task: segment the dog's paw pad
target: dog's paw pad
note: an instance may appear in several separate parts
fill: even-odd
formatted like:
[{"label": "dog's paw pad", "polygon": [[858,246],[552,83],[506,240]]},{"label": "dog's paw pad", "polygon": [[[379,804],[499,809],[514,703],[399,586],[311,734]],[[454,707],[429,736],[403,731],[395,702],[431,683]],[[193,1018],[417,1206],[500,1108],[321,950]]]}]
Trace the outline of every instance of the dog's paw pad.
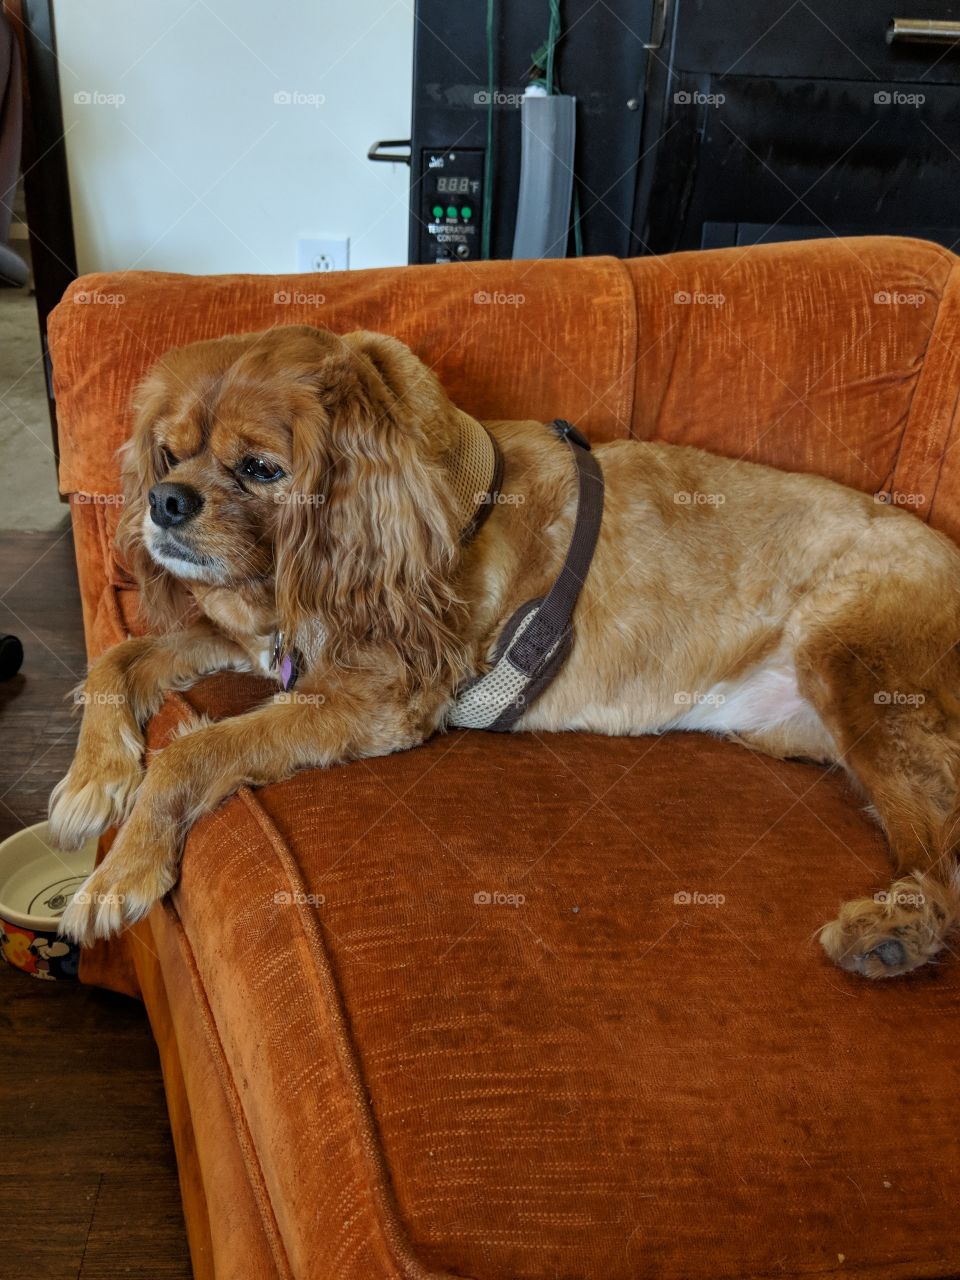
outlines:
[{"label": "dog's paw pad", "polygon": [[888,969],[901,969],[907,965],[907,953],[902,943],[895,939],[889,939],[872,949],[869,955],[876,958]]},{"label": "dog's paw pad", "polygon": [[945,936],[952,924],[952,914],[938,902],[930,885],[921,886],[917,883],[909,886],[910,890],[900,889],[844,904],[837,918],[820,929],[820,942],[829,958],[842,969],[871,979],[895,977],[909,972],[935,959],[945,946]]}]

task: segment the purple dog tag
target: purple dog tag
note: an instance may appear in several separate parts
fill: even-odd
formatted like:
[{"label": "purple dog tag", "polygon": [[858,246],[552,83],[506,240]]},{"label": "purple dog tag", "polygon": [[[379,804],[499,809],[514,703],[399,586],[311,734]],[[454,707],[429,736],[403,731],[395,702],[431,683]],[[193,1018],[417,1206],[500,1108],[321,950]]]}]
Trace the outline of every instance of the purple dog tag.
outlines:
[{"label": "purple dog tag", "polygon": [[295,682],[298,674],[297,668],[294,662],[292,655],[289,653],[283,657],[280,667],[280,678],[282,686],[285,691],[289,690]]}]

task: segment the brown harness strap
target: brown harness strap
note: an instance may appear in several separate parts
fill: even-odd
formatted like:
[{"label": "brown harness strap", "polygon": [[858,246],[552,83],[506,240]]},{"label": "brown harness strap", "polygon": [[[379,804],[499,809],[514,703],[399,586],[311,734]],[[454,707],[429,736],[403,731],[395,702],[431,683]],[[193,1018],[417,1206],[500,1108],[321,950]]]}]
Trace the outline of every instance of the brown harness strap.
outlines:
[{"label": "brown harness strap", "polygon": [[604,495],[603,475],[586,439],[571,423],[559,418],[549,425],[569,446],[578,475],[578,503],[572,539],[561,571],[546,597],[527,602],[510,617],[498,641],[491,671],[466,683],[457,693],[456,703],[449,719],[449,724],[508,732],[552,681],[568,656],[573,640],[573,614],[592,561],[602,519]]}]

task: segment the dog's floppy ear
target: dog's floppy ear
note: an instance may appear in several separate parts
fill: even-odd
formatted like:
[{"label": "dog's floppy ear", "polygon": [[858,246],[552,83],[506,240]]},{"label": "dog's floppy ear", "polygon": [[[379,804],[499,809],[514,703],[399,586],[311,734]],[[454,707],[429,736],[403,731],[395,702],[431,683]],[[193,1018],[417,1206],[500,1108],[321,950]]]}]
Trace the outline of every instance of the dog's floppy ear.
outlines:
[{"label": "dog's floppy ear", "polygon": [[432,373],[398,340],[360,330],[323,345],[315,374],[315,409],[293,422],[293,487],[280,518],[277,539],[277,602],[281,625],[309,649],[309,636],[321,623],[332,659],[345,658],[352,642],[378,642],[394,647],[423,684],[461,665],[455,615],[459,605],[451,584],[460,548],[457,515],[442,461],[452,442],[456,412]]},{"label": "dog's floppy ear", "polygon": [[183,623],[192,606],[191,597],[178,581],[149,555],[144,542],[143,527],[149,489],[161,479],[166,470],[156,435],[156,424],[166,409],[169,391],[166,378],[161,370],[153,370],[139,386],[134,397],[134,426],[131,438],[121,449],[124,498],[123,512],[117,527],[116,543],[126,565],[139,583],[141,610],[152,630],[167,631]]}]

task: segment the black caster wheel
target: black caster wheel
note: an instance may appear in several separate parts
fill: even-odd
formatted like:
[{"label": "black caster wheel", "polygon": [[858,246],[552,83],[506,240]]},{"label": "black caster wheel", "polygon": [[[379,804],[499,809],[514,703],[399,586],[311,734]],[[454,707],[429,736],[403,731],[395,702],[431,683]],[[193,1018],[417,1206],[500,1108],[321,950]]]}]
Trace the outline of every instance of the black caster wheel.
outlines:
[{"label": "black caster wheel", "polygon": [[11,678],[19,671],[23,661],[24,653],[21,642],[15,635],[0,636],[0,680],[6,680]]}]

